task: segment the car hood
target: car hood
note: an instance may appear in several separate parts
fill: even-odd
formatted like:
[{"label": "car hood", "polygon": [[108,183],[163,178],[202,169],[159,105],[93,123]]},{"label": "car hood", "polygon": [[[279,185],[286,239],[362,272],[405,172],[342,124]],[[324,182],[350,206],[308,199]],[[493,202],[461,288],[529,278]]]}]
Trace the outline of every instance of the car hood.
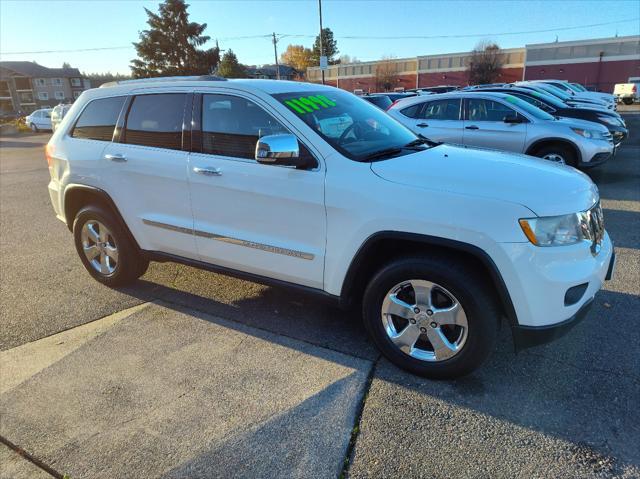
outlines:
[{"label": "car hood", "polygon": [[463,195],[490,198],[523,205],[539,216],[552,216],[572,213],[589,209],[598,199],[598,189],[589,177],[573,168],[526,155],[491,150],[440,145],[423,151],[372,163],[371,168],[376,175],[388,181],[413,187],[450,192]]}]

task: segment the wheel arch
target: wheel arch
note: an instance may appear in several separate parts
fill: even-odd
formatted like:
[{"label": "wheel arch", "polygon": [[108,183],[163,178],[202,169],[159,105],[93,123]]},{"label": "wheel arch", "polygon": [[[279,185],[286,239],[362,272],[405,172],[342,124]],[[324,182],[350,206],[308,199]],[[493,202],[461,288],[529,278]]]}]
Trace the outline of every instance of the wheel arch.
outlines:
[{"label": "wheel arch", "polygon": [[471,244],[449,239],[420,234],[392,231],[384,231],[373,234],[365,240],[352,260],[344,279],[340,296],[342,305],[348,305],[360,300],[368,280],[381,267],[392,259],[414,254],[424,253],[427,247],[429,252],[452,256],[467,261],[489,280],[504,315],[512,326],[517,325],[517,315],[507,288],[498,267],[490,256],[483,249]]},{"label": "wheel arch", "polygon": [[556,137],[548,137],[537,140],[529,146],[525,152],[525,154],[535,156],[535,152],[544,146],[554,144],[561,144],[570,148],[574,152],[576,159],[577,164],[580,164],[582,161],[582,156],[580,150],[575,143],[571,141],[564,138]]},{"label": "wheel arch", "polygon": [[108,193],[101,189],[93,186],[72,184],[65,189],[63,206],[66,224],[69,230],[73,232],[73,223],[78,212],[84,207],[88,205],[98,205],[108,210],[113,214],[133,243],[140,249],[139,245],[124,220],[118,208],[113,200]]}]

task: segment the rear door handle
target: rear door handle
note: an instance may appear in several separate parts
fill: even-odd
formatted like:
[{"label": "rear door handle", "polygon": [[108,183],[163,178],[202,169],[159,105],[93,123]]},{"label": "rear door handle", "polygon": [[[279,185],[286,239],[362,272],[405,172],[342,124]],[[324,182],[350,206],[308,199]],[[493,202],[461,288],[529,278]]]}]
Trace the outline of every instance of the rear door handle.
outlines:
[{"label": "rear door handle", "polygon": [[472,125],[470,126],[466,126],[465,129],[472,130],[478,130],[479,128],[478,126]]},{"label": "rear door handle", "polygon": [[125,162],[127,161],[126,157],[122,154],[107,154],[103,157],[106,159],[115,162]]},{"label": "rear door handle", "polygon": [[415,126],[422,128],[430,126],[426,123],[420,123]]},{"label": "rear door handle", "polygon": [[219,168],[209,167],[194,167],[193,170],[196,173],[208,176],[221,176],[222,174],[221,170]]}]

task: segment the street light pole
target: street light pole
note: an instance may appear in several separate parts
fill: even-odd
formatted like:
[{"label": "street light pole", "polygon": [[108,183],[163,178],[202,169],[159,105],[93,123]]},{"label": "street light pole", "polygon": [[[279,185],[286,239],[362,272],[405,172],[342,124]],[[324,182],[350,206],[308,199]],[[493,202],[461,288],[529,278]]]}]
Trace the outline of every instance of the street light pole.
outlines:
[{"label": "street light pole", "polygon": [[[320,33],[320,57],[322,58],[324,55],[323,34],[322,19],[322,3],[321,5],[322,0],[318,0],[319,10]],[[324,86],[325,82],[325,73],[324,69],[321,68],[322,83]]]},{"label": "street light pole", "polygon": [[273,32],[273,39],[274,51],[276,70],[276,76],[277,80],[280,80],[280,73],[278,60],[277,49],[277,45],[276,47],[277,41],[275,32]]}]

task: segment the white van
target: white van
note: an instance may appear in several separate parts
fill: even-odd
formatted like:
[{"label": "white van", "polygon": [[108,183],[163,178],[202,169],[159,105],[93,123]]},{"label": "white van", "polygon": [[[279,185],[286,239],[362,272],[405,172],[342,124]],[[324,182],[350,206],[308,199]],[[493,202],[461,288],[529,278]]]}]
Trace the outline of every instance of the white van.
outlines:
[{"label": "white van", "polygon": [[616,84],[614,88],[614,94],[617,102],[622,102],[627,105],[631,105],[634,101],[635,102],[639,101],[638,90],[638,85],[640,82],[639,80],[635,82],[625,83]]}]

